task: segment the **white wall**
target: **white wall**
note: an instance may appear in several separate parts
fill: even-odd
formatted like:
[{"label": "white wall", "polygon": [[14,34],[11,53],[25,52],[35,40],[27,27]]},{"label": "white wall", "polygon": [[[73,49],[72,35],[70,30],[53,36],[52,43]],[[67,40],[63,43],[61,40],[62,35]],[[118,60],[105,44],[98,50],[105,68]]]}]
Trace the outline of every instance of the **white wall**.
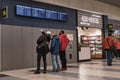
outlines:
[{"label": "white wall", "polygon": [[120,20],[120,8],[110,5],[104,3],[94,0],[34,0],[32,1],[36,1],[52,4],[62,6],[71,8],[79,10],[86,10],[94,12],[97,12],[102,14],[107,15],[111,18]]},{"label": "white wall", "polygon": [[81,47],[81,51],[79,51],[79,60],[90,60],[91,58],[91,57],[90,53],[91,55],[90,51],[90,47]]}]

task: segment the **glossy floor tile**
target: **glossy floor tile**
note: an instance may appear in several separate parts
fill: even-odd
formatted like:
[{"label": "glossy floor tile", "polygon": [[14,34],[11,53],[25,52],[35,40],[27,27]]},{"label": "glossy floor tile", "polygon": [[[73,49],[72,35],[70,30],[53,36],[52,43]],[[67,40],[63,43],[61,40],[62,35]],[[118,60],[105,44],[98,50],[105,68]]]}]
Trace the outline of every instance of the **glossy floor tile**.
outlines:
[{"label": "glossy floor tile", "polygon": [[[94,60],[87,62],[82,62],[78,63],[68,64],[68,70],[60,72],[52,72],[52,68],[53,67],[49,66],[46,74],[43,74],[41,69],[41,73],[39,74],[33,74],[35,70],[35,68],[29,69],[18,70],[10,71],[1,72],[1,74],[5,74],[10,76],[17,77],[16,80],[24,80],[22,79],[29,80],[120,80],[120,60],[113,60],[113,64],[112,66],[108,66],[106,65],[106,61],[101,59],[102,60]],[[2,80],[1,76],[0,79],[1,80]],[[18,78],[20,79],[17,79]]]}]

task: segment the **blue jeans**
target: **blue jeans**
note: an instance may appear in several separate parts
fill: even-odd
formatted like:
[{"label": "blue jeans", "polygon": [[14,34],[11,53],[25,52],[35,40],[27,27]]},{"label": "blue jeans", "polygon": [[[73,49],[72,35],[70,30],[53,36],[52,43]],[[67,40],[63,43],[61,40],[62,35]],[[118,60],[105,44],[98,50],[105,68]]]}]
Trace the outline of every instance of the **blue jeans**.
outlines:
[{"label": "blue jeans", "polygon": [[107,50],[107,64],[110,65],[112,64],[113,55],[114,51],[111,50]]},{"label": "blue jeans", "polygon": [[52,61],[53,71],[55,72],[60,70],[60,62],[59,55],[51,55]]}]

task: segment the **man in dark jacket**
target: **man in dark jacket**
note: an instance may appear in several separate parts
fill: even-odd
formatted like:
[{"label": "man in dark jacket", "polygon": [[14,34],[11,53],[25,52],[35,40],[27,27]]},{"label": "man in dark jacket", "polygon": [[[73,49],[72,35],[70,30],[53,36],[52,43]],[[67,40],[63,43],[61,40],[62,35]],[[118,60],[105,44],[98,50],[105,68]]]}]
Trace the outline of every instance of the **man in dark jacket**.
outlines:
[{"label": "man in dark jacket", "polygon": [[53,72],[58,72],[60,69],[60,63],[59,56],[60,42],[59,37],[55,34],[54,33],[51,43],[51,49],[50,47],[52,61],[53,68]]},{"label": "man in dark jacket", "polygon": [[62,68],[59,70],[62,71],[67,70],[67,64],[66,55],[65,51],[67,46],[68,46],[69,40],[67,36],[66,37],[66,33],[65,35],[63,30],[62,29],[59,35],[60,43],[60,54],[59,52],[62,65]]},{"label": "man in dark jacket", "polygon": [[[46,39],[46,34],[42,29],[41,32],[42,33],[40,37],[38,38],[37,43],[37,49],[36,47],[37,51],[37,71],[36,69],[35,74],[40,74],[40,65],[41,57],[43,57],[44,70],[43,73],[46,73],[47,64],[46,60],[46,56],[48,52],[46,49],[46,47],[48,47]],[[46,53],[46,51],[47,51],[47,52]]]}]

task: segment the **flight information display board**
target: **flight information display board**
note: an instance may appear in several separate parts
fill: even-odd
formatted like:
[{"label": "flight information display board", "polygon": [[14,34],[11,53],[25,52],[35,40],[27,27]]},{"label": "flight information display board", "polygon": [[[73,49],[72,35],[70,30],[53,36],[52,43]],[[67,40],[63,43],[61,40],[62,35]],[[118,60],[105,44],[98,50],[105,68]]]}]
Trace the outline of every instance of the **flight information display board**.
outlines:
[{"label": "flight information display board", "polygon": [[46,11],[46,19],[55,20],[59,19],[56,17],[58,16],[57,11],[47,10]]},{"label": "flight information display board", "polygon": [[45,9],[36,8],[32,8],[32,17],[39,18],[45,18]]},{"label": "flight information display board", "polygon": [[67,13],[59,12],[58,13],[58,20],[63,21],[68,21],[68,14]]},{"label": "flight information display board", "polygon": [[68,21],[68,14],[63,12],[53,11],[55,10],[49,10],[38,8],[31,7],[27,6],[20,5],[16,5],[15,9],[17,9],[15,11],[16,15],[26,17],[37,18],[49,20],[63,21]]},{"label": "flight information display board", "polygon": [[24,6],[18,5],[16,5],[16,15],[25,16],[31,16],[32,11],[31,13],[31,7]]}]

